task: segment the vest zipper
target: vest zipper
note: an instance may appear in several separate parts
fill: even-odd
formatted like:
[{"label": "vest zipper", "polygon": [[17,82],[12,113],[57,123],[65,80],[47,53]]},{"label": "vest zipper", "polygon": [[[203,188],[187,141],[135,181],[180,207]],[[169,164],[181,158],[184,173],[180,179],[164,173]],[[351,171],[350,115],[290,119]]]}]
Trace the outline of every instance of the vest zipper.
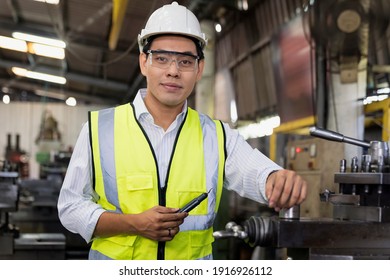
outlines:
[{"label": "vest zipper", "polygon": [[[134,105],[130,102],[131,108],[132,106],[134,118],[148,143],[153,156],[155,164],[157,176],[157,184],[159,200],[159,205],[165,206],[166,202],[165,193],[166,191],[162,190],[162,188],[160,188],[160,179],[158,166],[157,159],[155,152],[148,136],[146,132],[136,117]],[[158,242],[157,255],[157,260],[164,260],[165,242]],[[165,185],[164,188],[165,190]]]},{"label": "vest zipper", "polygon": [[[165,258],[165,242],[161,241],[158,242],[157,256],[157,260],[164,260]],[[159,192],[159,205],[164,206],[166,205],[166,185],[162,188],[157,188],[159,189],[158,194]]]},{"label": "vest zipper", "polygon": [[[164,186],[163,188],[159,188],[159,202],[161,206],[166,206],[166,193],[168,185],[168,180],[170,172],[171,165],[178,140],[181,131],[184,124],[186,120],[187,115],[187,111],[183,121],[180,126],[177,133],[173,146],[171,155],[167,170],[167,174]],[[160,260],[164,260],[165,258],[165,246],[166,242],[160,241],[158,244],[157,259]]]},{"label": "vest zipper", "polygon": [[[152,153],[155,162],[157,175],[157,183],[159,199],[159,205],[162,206],[166,206],[166,196],[167,184],[171,165],[176,145],[182,128],[186,120],[188,113],[188,109],[187,111],[183,121],[180,126],[177,133],[176,138],[174,143],[170,160],[168,167],[167,174],[164,186],[163,188],[160,188],[160,179],[159,175],[157,159],[152,145],[145,131],[141,125],[136,117],[134,105],[131,102],[130,105],[132,106],[134,118],[138,124],[146,139],[148,143]],[[164,260],[165,258],[165,242],[161,241],[158,242],[157,255],[157,260]]]}]

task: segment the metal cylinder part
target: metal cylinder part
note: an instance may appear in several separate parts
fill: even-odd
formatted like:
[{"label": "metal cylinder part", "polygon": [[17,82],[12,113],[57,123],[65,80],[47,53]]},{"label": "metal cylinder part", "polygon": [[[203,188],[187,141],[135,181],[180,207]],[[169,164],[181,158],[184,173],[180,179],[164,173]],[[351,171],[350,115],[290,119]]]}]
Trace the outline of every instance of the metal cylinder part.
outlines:
[{"label": "metal cylinder part", "polygon": [[[371,160],[372,164],[378,166],[379,169],[385,165],[388,164],[389,160],[389,148],[387,142],[379,141],[371,141],[370,144],[370,148],[368,149],[368,153],[371,157]],[[380,170],[376,170],[380,172],[382,171]]]},{"label": "metal cylinder part", "polygon": [[362,162],[361,171],[364,172],[370,172],[371,160],[371,155],[365,154],[363,155],[362,156]]},{"label": "metal cylinder part", "polygon": [[299,219],[300,217],[300,206],[298,205],[296,205],[290,208],[286,209],[284,209],[280,210],[279,214],[279,218],[284,219]]},{"label": "metal cylinder part", "polygon": [[346,165],[347,163],[345,159],[342,159],[340,162],[340,173],[345,173],[346,171]]},{"label": "metal cylinder part", "polygon": [[356,156],[352,158],[351,165],[351,172],[355,173],[358,172],[358,159]]}]

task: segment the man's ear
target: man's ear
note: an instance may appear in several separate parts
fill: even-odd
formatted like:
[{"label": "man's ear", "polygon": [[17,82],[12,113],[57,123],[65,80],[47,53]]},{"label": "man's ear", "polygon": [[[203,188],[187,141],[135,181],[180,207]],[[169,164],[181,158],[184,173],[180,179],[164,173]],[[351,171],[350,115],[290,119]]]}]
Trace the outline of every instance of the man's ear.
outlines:
[{"label": "man's ear", "polygon": [[144,53],[142,53],[144,52],[140,53],[139,58],[139,64],[141,73],[142,73],[145,77],[147,72],[147,68],[146,64],[148,60],[148,56]]}]

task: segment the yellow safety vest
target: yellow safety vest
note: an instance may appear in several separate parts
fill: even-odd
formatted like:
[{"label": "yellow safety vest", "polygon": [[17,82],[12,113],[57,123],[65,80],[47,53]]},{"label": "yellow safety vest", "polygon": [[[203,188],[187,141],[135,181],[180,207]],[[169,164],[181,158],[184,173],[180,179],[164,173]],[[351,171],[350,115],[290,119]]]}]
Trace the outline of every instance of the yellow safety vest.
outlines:
[{"label": "yellow safety vest", "polygon": [[103,238],[95,238],[91,248],[106,258],[117,259],[197,259],[206,257],[212,254],[213,230],[213,224],[220,201],[222,190],[225,159],[225,140],[223,126],[220,121],[215,121],[188,108],[185,119],[179,130],[173,150],[165,184],[160,188],[157,164],[153,149],[143,129],[136,119],[132,103],[115,107],[89,113],[90,136],[92,150],[94,187],[99,196],[98,202],[105,210],[119,213],[132,214],[140,213],[157,205],[162,205],[175,208],[184,206],[188,202],[202,193],[209,192],[208,198],[190,212],[188,216],[180,227],[180,232],[170,242],[159,242],[137,235],[121,235]]}]

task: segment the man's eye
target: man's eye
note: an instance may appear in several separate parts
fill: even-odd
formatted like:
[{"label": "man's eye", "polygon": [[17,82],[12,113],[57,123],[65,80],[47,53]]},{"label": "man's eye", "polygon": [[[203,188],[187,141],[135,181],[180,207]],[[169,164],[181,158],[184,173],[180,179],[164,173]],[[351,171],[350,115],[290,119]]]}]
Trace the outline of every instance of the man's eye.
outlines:
[{"label": "man's eye", "polygon": [[160,63],[165,63],[169,60],[165,57],[163,56],[158,56],[154,58],[157,60],[156,61]]},{"label": "man's eye", "polygon": [[194,63],[190,60],[180,60],[180,64],[184,66],[190,66]]}]

